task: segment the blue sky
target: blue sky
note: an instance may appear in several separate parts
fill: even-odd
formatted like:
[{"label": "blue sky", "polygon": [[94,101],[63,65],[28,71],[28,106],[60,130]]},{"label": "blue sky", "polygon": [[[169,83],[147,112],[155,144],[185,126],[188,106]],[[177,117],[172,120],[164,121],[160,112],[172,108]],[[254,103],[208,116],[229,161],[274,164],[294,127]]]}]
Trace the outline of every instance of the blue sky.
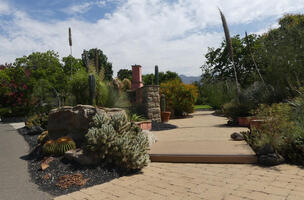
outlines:
[{"label": "blue sky", "polygon": [[154,71],[154,65],[158,65],[161,71],[171,70],[181,74],[197,76],[201,74],[200,66],[204,63],[204,55],[209,47],[217,47],[224,38],[219,14],[217,8],[221,8],[225,15],[232,35],[239,34],[243,35],[245,31],[260,34],[272,28],[277,27],[277,22],[279,18],[288,13],[304,13],[304,0],[228,0],[216,0],[210,1],[200,0],[75,0],[0,0],[0,63],[13,62],[15,58],[30,54],[31,52],[53,50],[59,53],[60,57],[69,55],[68,36],[68,27],[72,27],[73,45],[73,56],[80,58],[83,49],[98,48],[102,49],[112,63],[115,73],[122,68],[128,68],[135,63],[143,66],[143,73],[149,73]]}]

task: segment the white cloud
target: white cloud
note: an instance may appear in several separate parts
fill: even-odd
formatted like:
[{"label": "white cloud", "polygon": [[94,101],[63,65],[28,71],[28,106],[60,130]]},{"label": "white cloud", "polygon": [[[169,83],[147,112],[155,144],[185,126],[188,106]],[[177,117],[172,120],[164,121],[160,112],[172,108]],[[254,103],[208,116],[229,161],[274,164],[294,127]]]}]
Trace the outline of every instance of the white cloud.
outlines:
[{"label": "white cloud", "polygon": [[[181,0],[169,3],[161,0],[128,0],[127,2],[118,0],[108,0],[106,1],[96,1],[92,3],[102,2],[106,4],[111,1],[124,2],[112,13],[94,23],[71,18],[63,21],[49,22],[42,22],[30,17],[25,13],[20,11],[15,11],[12,22],[6,31],[10,36],[0,35],[0,63],[11,62],[16,58],[35,51],[44,51],[51,49],[59,52],[61,57],[69,55],[68,36],[68,27],[72,27],[73,45],[73,55],[79,57],[84,49],[101,48],[113,64],[115,73],[121,68],[129,67],[133,64],[142,64],[144,73],[154,72],[154,65],[159,65],[161,71],[169,70],[188,75],[201,75],[200,67],[204,61],[204,54],[209,46],[218,46],[224,36],[222,32],[206,32],[207,28],[211,26],[222,26],[217,8],[221,8],[226,16],[228,23],[236,25],[262,21],[269,17],[280,17],[287,12],[299,12],[303,9],[304,0],[283,0],[279,1],[271,0],[266,1],[260,0],[253,1],[237,0],[226,1],[222,0],[207,1],[201,0]],[[79,13],[91,6],[92,2],[88,2],[82,6],[74,7],[74,13]],[[271,22],[270,26],[275,22]]]},{"label": "white cloud", "polygon": [[3,15],[11,14],[10,13],[11,11],[9,6],[6,1],[0,0],[0,16]]}]

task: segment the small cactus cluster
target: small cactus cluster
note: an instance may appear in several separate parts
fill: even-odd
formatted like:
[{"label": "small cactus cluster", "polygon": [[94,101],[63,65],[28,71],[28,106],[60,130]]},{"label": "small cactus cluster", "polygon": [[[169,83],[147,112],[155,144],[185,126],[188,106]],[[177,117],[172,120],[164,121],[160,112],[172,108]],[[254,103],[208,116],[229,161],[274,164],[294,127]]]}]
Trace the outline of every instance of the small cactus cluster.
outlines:
[{"label": "small cactus cluster", "polygon": [[49,140],[43,145],[42,150],[44,155],[54,155],[59,156],[64,155],[65,152],[72,149],[76,149],[76,145],[75,142],[69,137],[66,136],[59,138],[56,140]]},{"label": "small cactus cluster", "polygon": [[127,169],[140,169],[147,165],[149,161],[148,151],[149,145],[147,137],[143,134],[141,129],[133,123],[130,123],[125,115],[121,113],[115,114],[109,117],[105,114],[97,114],[93,119],[93,127],[89,129],[88,133],[86,135],[86,151],[97,152],[100,158],[104,162],[109,163],[113,163],[117,166]]},{"label": "small cactus cluster", "polygon": [[37,138],[37,142],[40,144],[44,144],[49,138],[48,131],[45,131],[41,133]]}]

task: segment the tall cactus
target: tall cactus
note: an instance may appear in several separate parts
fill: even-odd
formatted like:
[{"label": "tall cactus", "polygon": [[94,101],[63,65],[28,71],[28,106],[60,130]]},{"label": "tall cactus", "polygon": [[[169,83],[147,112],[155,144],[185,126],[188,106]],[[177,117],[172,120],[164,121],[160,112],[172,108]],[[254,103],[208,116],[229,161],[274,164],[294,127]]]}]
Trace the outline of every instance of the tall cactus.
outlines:
[{"label": "tall cactus", "polygon": [[166,95],[162,94],[160,100],[161,111],[164,112],[166,111],[166,103],[165,96]]},{"label": "tall cactus", "polygon": [[159,85],[159,74],[158,67],[156,64],[155,69],[155,84],[158,85]]},{"label": "tall cactus", "polygon": [[96,83],[94,75],[90,74],[92,75],[89,75],[88,82],[89,82],[89,86],[90,100],[90,104],[93,105],[94,103],[94,101],[96,93]]}]

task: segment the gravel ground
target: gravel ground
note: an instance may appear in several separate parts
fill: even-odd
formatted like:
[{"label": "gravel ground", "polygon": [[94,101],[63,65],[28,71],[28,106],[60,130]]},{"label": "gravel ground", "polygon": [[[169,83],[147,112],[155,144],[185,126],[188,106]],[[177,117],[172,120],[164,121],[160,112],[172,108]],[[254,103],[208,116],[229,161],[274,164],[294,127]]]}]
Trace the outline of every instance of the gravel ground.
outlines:
[{"label": "gravel ground", "polygon": [[[43,157],[36,155],[34,153],[27,155],[22,158],[28,161],[28,170],[30,174],[31,178],[34,183],[38,185],[41,190],[49,193],[52,195],[57,196],[69,193],[85,188],[95,185],[104,183],[124,175],[129,175],[137,172],[128,172],[128,173],[113,167],[101,167],[103,166],[88,167],[80,166],[79,164],[70,162],[66,160],[62,157],[55,157],[53,161],[48,165],[50,165],[46,170],[42,171],[40,166]],[[83,186],[78,186],[74,185],[66,189],[63,189],[55,185],[61,176],[78,173],[82,174],[83,178],[88,180],[86,182]],[[29,145],[31,150],[33,150],[37,144],[37,139],[38,135],[27,135],[23,133],[19,128],[19,132],[24,138]]]}]

